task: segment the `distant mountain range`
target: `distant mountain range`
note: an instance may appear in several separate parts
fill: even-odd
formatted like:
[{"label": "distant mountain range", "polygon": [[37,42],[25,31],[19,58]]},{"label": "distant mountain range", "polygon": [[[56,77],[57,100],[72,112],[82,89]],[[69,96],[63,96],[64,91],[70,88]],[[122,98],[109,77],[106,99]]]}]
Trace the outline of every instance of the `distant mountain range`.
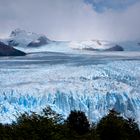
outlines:
[{"label": "distant mountain range", "polygon": [[[27,32],[24,30],[18,29],[14,29],[16,30],[12,31],[9,37],[9,38],[2,40],[6,43],[5,44],[15,47],[39,47],[44,46],[50,44],[55,42],[46,37],[45,35],[33,33],[31,32]],[[88,41],[76,41],[64,42],[67,44],[68,42],[68,46],[73,49],[85,50],[96,51],[123,51],[123,48],[120,46],[114,43],[107,41],[94,40],[90,40]],[[54,41],[56,42],[58,41]]]},{"label": "distant mountain range", "polygon": [[[99,40],[72,41],[55,41],[51,40],[44,35],[30,32],[28,32],[24,30],[18,29],[13,30],[8,38],[2,39],[0,41],[1,42],[5,44],[7,48],[10,47],[11,48],[11,46],[15,48],[26,52],[34,52],[34,49],[36,49],[39,51],[50,51],[50,49],[57,52],[61,50],[62,51],[63,49],[63,52],[68,51],[72,52],[76,50],[89,51],[140,51],[140,42],[135,42],[130,41],[122,42],[115,42]],[[5,48],[1,48],[0,51],[0,53],[4,55],[4,49]],[[5,50],[5,54],[7,55],[11,55],[13,53],[6,53],[7,49],[6,48]],[[8,49],[9,51],[8,52],[12,49]],[[5,46],[3,45],[1,44],[1,46]],[[28,51],[27,50],[28,48]]]}]

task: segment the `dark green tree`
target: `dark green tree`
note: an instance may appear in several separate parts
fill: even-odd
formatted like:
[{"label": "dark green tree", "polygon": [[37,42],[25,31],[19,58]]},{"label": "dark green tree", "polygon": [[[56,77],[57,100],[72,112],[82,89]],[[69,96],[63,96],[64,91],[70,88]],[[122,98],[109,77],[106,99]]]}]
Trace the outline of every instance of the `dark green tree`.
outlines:
[{"label": "dark green tree", "polygon": [[17,123],[14,124],[16,125],[13,125],[15,133],[15,140],[17,139],[28,140],[63,140],[63,135],[62,131],[64,131],[60,129],[61,123],[63,120],[61,116],[52,110],[50,109],[52,108],[48,107],[44,109],[40,115],[33,112],[32,113],[30,116],[28,113],[25,113],[21,115],[21,116],[17,118]]},{"label": "dark green tree", "polygon": [[68,117],[66,121],[67,124],[70,129],[75,131],[76,132],[81,135],[86,134],[88,131],[89,133],[90,126],[89,122],[84,112],[80,111],[71,111],[71,112]]},{"label": "dark green tree", "polygon": [[110,110],[109,114],[100,120],[100,121],[97,125],[96,132],[97,130],[97,135],[99,136],[100,140],[140,140],[139,133],[139,129],[137,124],[133,121],[129,119],[130,120],[124,119],[124,118],[120,116],[120,114],[113,110]]}]

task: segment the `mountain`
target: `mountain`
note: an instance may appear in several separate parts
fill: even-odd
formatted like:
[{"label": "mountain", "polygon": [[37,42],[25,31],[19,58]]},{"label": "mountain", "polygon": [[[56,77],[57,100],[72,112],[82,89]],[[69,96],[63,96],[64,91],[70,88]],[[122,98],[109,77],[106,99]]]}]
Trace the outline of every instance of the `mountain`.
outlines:
[{"label": "mountain", "polygon": [[27,54],[25,53],[10,46],[5,44],[2,42],[0,42],[0,56],[23,56]]},{"label": "mountain", "polygon": [[121,46],[117,45],[114,46],[105,50],[106,51],[124,51],[124,50]]},{"label": "mountain", "polygon": [[[20,50],[31,52],[33,52],[38,51],[36,52],[43,51],[55,51],[60,52],[60,51],[64,52],[68,51],[69,52],[75,52],[79,50],[84,52],[85,51],[140,51],[140,42],[138,41],[130,41],[118,42],[99,40],[91,40],[73,41],[53,41],[49,39],[44,35],[26,31],[21,29],[14,29],[16,30],[12,31],[9,37],[5,39],[1,39],[0,41],[8,45],[18,48],[20,47]],[[47,44],[47,48],[46,46]]]},{"label": "mountain", "polygon": [[88,41],[74,41],[70,42],[70,47],[73,49],[83,50],[94,51],[124,51],[123,47],[119,45],[112,42],[99,40],[92,40]]},{"label": "mountain", "polygon": [[[122,51],[124,50],[122,46],[112,42],[108,41],[96,40],[78,41],[53,41],[49,39],[44,35],[34,33],[19,29],[14,29],[16,30],[12,31],[9,37],[9,38],[3,40],[4,43],[11,46],[23,48],[29,48],[30,50],[33,49],[32,51],[37,48],[39,52],[40,47],[42,47],[44,46],[44,51],[49,51],[50,48],[49,48],[51,45],[51,49],[54,45],[54,49],[57,49],[58,52],[59,50],[57,48],[61,45],[65,52],[65,50],[69,50],[66,47],[70,47],[68,48],[72,50],[71,51],[77,50],[96,51]],[[62,45],[67,46],[65,47],[62,46]],[[61,48],[59,49],[62,50]],[[47,44],[47,48],[46,46]],[[42,52],[42,48],[41,49]]]},{"label": "mountain", "polygon": [[42,36],[44,35],[41,36],[37,39],[31,42],[26,46],[29,47],[38,47],[49,44],[49,42],[47,38],[45,37],[47,36]]},{"label": "mountain", "polygon": [[30,32],[26,32],[25,30],[18,29],[14,29],[16,30],[12,31],[9,37],[10,38],[5,39],[4,41],[7,45],[19,47],[37,47],[49,44],[52,41],[50,40],[44,35],[34,33]]},{"label": "mountain", "polygon": [[118,42],[118,45],[123,46],[124,51],[140,51],[140,42],[138,41],[126,41],[122,42]]}]

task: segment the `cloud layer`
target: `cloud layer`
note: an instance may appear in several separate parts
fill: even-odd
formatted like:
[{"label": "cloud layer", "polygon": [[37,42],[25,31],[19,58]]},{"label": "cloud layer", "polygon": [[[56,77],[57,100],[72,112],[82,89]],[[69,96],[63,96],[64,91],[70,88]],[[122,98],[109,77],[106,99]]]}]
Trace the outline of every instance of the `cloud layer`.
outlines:
[{"label": "cloud layer", "polygon": [[[96,5],[90,1],[88,3],[83,0],[12,0],[0,0],[1,4],[0,5],[0,36],[6,35],[12,30],[16,28],[21,28],[30,31],[46,34],[49,38],[57,40],[80,40],[93,39],[116,40],[133,40],[140,39],[140,27],[139,29],[140,21],[139,15],[140,11],[140,2],[136,2],[136,0],[132,0],[136,3],[129,3],[126,7],[122,6],[122,10],[114,8],[115,3],[112,4],[112,8],[107,6],[98,4]],[[92,6],[107,9],[100,12]],[[98,1],[106,1],[104,0],[98,0]]]}]

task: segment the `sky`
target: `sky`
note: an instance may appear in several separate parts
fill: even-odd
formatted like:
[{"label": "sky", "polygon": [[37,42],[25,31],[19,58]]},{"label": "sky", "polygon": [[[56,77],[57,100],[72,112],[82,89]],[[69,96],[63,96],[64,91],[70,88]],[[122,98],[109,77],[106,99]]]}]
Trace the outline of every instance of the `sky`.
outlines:
[{"label": "sky", "polygon": [[13,29],[20,28],[32,32],[44,34],[49,38],[55,40],[85,40],[96,39],[117,41],[136,40],[140,39],[140,0],[0,0],[0,37],[2,38],[8,36]]}]

